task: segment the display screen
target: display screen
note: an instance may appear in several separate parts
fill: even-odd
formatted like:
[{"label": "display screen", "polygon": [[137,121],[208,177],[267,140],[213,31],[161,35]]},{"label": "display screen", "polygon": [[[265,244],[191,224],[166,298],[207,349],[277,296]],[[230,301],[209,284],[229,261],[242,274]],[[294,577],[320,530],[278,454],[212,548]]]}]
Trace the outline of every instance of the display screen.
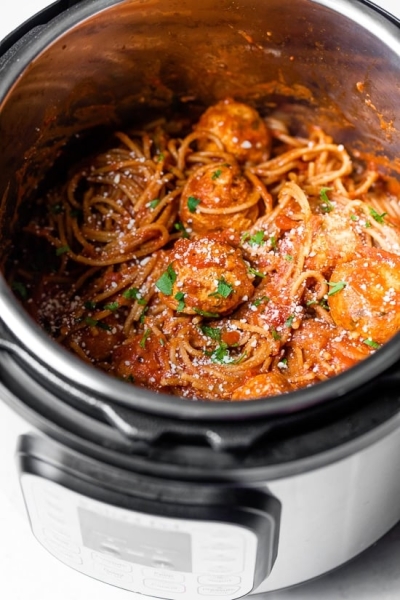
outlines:
[{"label": "display screen", "polygon": [[78,513],[83,544],[87,547],[97,552],[113,556],[126,561],[146,566],[192,573],[192,560],[191,537],[188,533],[176,531],[169,531],[153,527],[146,527],[125,521],[121,521],[101,515],[82,507],[78,507]]}]

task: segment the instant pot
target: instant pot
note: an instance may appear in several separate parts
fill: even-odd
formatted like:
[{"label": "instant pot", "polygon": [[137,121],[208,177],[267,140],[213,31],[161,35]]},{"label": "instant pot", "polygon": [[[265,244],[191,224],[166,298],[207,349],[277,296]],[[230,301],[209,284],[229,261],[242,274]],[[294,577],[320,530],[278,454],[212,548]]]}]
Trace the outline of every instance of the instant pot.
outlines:
[{"label": "instant pot", "polygon": [[[13,417],[0,423],[1,461],[10,461],[9,472],[17,475],[34,536],[53,556],[83,574],[141,595],[174,600],[184,598],[232,599],[295,585],[334,569],[373,544],[400,520],[400,451],[399,334],[364,362],[331,380],[280,397],[233,403],[197,401],[157,394],[112,378],[85,364],[49,339],[23,311],[4,279],[0,278],[0,397]],[[395,175],[399,169],[399,114],[400,34],[397,20],[367,1],[351,0],[176,0],[77,0],[55,2],[2,41],[0,52],[0,256],[4,265],[21,219],[47,182],[61,176],[65,165],[107,132],[181,109],[198,111],[222,98],[231,96],[265,110],[273,105],[290,117],[292,127],[300,133],[304,122],[319,124],[358,156],[377,156],[380,167]]]}]

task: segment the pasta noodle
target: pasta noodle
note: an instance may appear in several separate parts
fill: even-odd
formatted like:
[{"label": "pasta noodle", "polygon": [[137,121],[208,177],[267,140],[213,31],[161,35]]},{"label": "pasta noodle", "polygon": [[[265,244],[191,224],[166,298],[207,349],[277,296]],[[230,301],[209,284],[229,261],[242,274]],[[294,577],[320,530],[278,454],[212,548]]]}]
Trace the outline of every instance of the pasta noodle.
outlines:
[{"label": "pasta noodle", "polygon": [[55,339],[90,364],[134,384],[185,397],[210,400],[241,400],[282,394],[326,380],[372,354],[400,329],[400,207],[395,183],[384,177],[373,163],[362,164],[318,127],[310,125],[308,138],[294,136],[276,114],[263,119],[254,108],[228,98],[207,109],[190,132],[172,133],[167,121],[159,120],[139,131],[117,132],[109,149],[74,167],[66,182],[42,197],[19,238],[7,273],[10,284],[35,320]]}]

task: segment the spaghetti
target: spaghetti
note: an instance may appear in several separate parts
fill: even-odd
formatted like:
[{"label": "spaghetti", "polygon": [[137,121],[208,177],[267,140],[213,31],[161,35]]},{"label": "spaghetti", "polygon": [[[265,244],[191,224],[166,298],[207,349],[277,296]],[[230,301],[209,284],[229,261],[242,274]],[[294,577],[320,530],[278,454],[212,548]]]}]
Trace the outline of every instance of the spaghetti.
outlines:
[{"label": "spaghetti", "polygon": [[[38,203],[38,209],[24,231],[22,256],[13,261],[8,280],[32,316],[49,334],[84,360],[117,377],[140,386],[185,397],[212,400],[242,400],[286,393],[333,377],[373,353],[400,329],[400,207],[393,182],[385,179],[373,164],[361,165],[318,127],[310,127],[307,139],[291,135],[283,121],[273,116],[264,119],[250,106],[227,99],[209,108],[187,135],[171,135],[166,122],[158,121],[138,132],[116,133],[114,146],[77,167],[63,186],[53,190]],[[25,266],[36,249],[43,262],[36,271]]]}]

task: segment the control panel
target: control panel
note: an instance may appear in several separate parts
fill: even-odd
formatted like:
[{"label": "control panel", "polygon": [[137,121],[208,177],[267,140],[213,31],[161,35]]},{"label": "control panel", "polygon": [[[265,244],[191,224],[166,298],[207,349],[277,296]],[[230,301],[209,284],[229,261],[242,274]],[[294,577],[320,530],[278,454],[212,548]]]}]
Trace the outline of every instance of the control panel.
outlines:
[{"label": "control panel", "polygon": [[259,537],[251,529],[238,524],[151,515],[116,506],[85,496],[54,481],[25,471],[21,476],[21,484],[34,535],[47,550],[65,564],[87,575],[121,588],[149,596],[171,600],[190,599],[216,600],[220,599],[231,600],[247,595],[253,588]]}]

